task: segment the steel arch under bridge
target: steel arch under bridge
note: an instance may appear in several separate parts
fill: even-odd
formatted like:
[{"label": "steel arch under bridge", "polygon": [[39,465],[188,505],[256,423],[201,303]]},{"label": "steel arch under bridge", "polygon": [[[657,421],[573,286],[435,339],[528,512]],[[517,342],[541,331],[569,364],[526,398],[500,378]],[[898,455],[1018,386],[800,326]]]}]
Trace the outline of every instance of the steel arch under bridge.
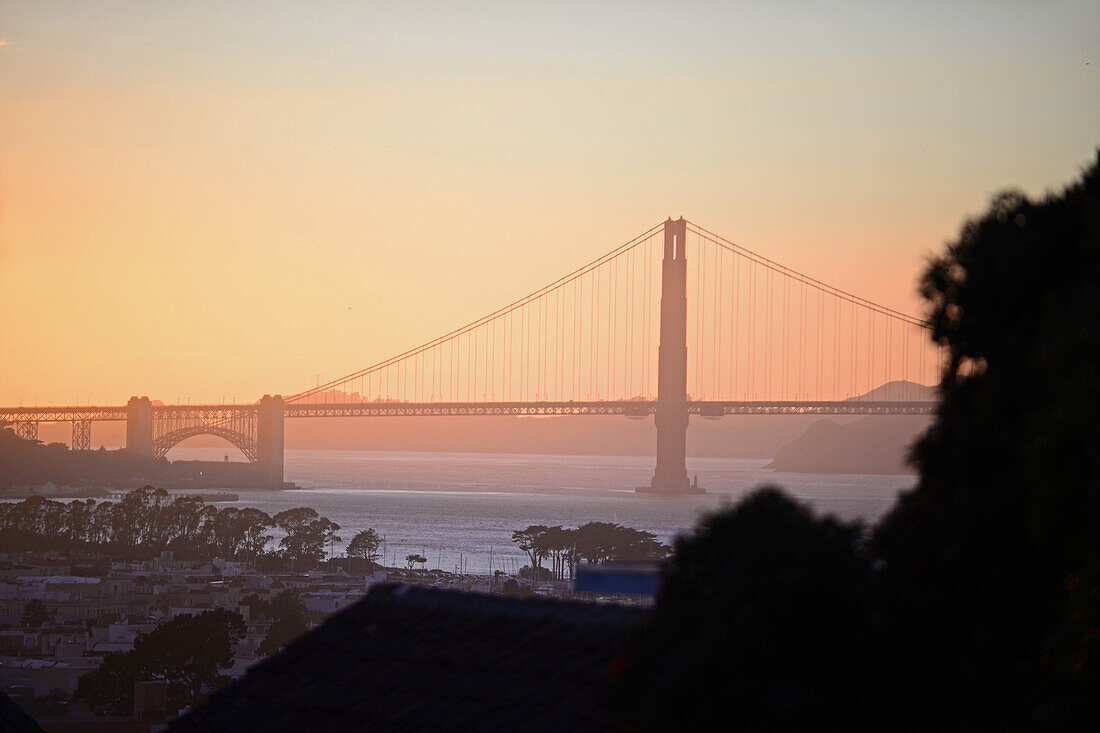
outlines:
[{"label": "steel arch under bridge", "polygon": [[[251,463],[256,463],[258,458],[258,441],[256,435],[255,424],[247,425],[247,431],[237,430],[219,425],[203,424],[198,424],[192,426],[179,428],[157,436],[155,427],[152,447],[152,453],[154,457],[161,458],[165,457],[169,450],[180,442],[192,437],[206,434],[218,436],[230,443],[240,450]],[[153,422],[155,426],[159,423]]]}]

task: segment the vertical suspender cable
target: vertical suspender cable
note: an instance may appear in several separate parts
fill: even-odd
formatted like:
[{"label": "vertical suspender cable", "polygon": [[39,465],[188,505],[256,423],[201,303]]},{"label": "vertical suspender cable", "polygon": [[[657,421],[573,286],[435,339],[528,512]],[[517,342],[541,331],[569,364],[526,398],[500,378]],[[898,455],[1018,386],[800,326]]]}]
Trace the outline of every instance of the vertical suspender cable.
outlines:
[{"label": "vertical suspender cable", "polygon": [[609,307],[609,386],[608,399],[614,399],[619,395],[616,391],[617,384],[616,359],[618,345],[616,340],[617,334],[618,291],[619,281],[618,275],[619,261],[616,257],[609,265],[610,288]]},{"label": "vertical suspender cable", "polygon": [[734,251],[732,258],[733,308],[731,323],[732,361],[730,399],[736,400],[736,388],[739,358],[740,310],[740,300],[739,255]]},{"label": "vertical suspender cable", "polygon": [[772,295],[771,291],[772,281],[772,271],[769,267],[766,271],[766,290],[767,294],[766,307],[766,314],[765,335],[766,341],[765,356],[766,360],[765,377],[765,387],[764,391],[766,400],[770,400],[772,396],[770,387],[771,383],[771,347],[772,319],[771,315],[772,309]]},{"label": "vertical suspender cable", "polygon": [[806,327],[807,313],[807,291],[806,284],[802,283],[800,302],[801,307],[800,330],[801,347],[799,375],[799,392],[802,400],[806,400],[807,370],[808,366],[806,358],[807,344],[807,331]]},{"label": "vertical suspender cable", "polygon": [[755,374],[756,340],[757,285],[756,262],[749,261],[749,277],[751,290],[750,305],[749,338],[747,353],[747,363],[749,374],[749,391],[746,397],[755,400],[756,396]]},{"label": "vertical suspender cable", "polygon": [[851,326],[852,330],[850,372],[851,370],[851,382],[849,396],[853,400],[856,396],[857,372],[857,356],[859,329],[859,325],[854,302],[853,302],[850,309],[851,315]]},{"label": "vertical suspender cable", "polygon": [[788,386],[789,367],[788,346],[790,337],[789,286],[789,278],[783,273],[783,290],[782,294],[783,304],[783,308],[782,327],[783,331],[782,362],[782,386],[780,392],[783,400],[789,399]]},{"label": "vertical suspender cable", "polygon": [[868,388],[864,395],[869,396],[870,392],[875,389],[874,370],[875,365],[874,360],[875,322],[875,313],[868,308],[870,341],[868,351],[869,376],[868,383]]},{"label": "vertical suspender cable", "polygon": [[721,318],[723,294],[722,287],[722,277],[723,253],[721,249],[716,249],[717,263],[715,267],[715,294],[714,323],[715,335],[712,339],[712,383],[713,399],[720,399],[719,388],[719,375],[721,368],[722,348],[721,350],[722,330]]}]

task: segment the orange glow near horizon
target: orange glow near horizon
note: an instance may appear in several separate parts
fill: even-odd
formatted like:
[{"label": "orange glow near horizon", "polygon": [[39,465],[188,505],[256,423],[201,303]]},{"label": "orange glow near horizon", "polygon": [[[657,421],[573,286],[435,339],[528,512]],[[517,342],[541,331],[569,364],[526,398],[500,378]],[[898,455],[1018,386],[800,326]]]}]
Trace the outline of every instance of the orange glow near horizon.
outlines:
[{"label": "orange glow near horizon", "polygon": [[835,9],[826,15],[788,11],[773,19],[706,6],[674,19],[669,6],[530,9],[478,4],[459,16],[441,6],[326,5],[324,9],[193,3],[118,6],[109,18],[81,5],[16,3],[0,14],[0,309],[0,405],[121,403],[134,393],[169,402],[255,401],[262,393],[293,393],[404,351],[533,291],[667,218],[680,215],[787,266],[891,308],[920,316],[915,286],[925,261],[999,190],[1014,185],[1035,196],[1072,178],[1100,142],[1100,87],[1096,74],[1100,10],[1088,3],[1068,3],[1061,13],[1026,7],[1002,9],[993,28],[986,13],[947,5],[901,11]]}]

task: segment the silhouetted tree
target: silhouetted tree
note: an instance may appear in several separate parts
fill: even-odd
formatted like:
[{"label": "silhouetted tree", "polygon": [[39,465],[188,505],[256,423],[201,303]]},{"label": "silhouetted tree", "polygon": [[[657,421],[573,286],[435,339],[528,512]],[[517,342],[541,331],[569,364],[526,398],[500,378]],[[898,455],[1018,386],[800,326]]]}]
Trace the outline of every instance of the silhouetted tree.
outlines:
[{"label": "silhouetted tree", "polygon": [[250,619],[266,618],[270,616],[270,602],[261,598],[256,593],[252,593],[240,600],[238,605],[248,607]]},{"label": "silhouetted tree", "polygon": [[133,698],[134,684],[143,679],[147,679],[135,654],[131,652],[108,652],[99,666],[92,671],[81,675],[78,679],[74,698],[86,704],[92,711],[102,714],[128,715],[133,713]]},{"label": "silhouetted tree", "polygon": [[258,649],[259,654],[266,656],[276,653],[291,641],[306,632],[308,628],[304,620],[299,617],[289,617],[276,620],[269,629]]},{"label": "silhouetted tree", "polygon": [[20,620],[21,626],[32,628],[38,628],[49,621],[49,617],[48,612],[43,602],[38,599],[31,599],[24,607]]},{"label": "silhouetted tree", "polygon": [[547,549],[541,540],[549,528],[544,525],[530,525],[526,529],[513,531],[512,540],[530,559],[532,568],[541,568],[541,564],[546,555]]},{"label": "silhouetted tree", "polygon": [[260,509],[249,507],[241,508],[238,518],[238,529],[240,533],[240,547],[246,554],[246,559],[253,560],[264,552],[265,547],[274,537],[267,532],[275,525],[271,517]]},{"label": "silhouetted tree", "polygon": [[269,607],[269,612],[272,618],[279,619],[283,619],[295,617],[301,618],[305,618],[307,611],[298,594],[291,590],[284,590],[274,596],[271,601]]},{"label": "silhouetted tree", "polygon": [[95,708],[123,713],[132,708],[133,682],[144,679],[166,680],[169,684],[169,699],[171,707],[183,707],[200,701],[207,692],[226,680],[221,671],[232,663],[232,647],[245,634],[245,623],[239,614],[221,608],[194,615],[181,615],[161,624],[151,632],[137,637],[133,651],[120,654],[109,652],[100,668],[79,677],[76,696]]},{"label": "silhouetted tree", "polygon": [[562,578],[564,574],[564,559],[567,552],[572,548],[574,531],[565,529],[560,526],[553,526],[548,528],[534,539],[542,555],[550,557],[552,565],[550,571],[552,578]]},{"label": "silhouetted tree", "polygon": [[551,579],[564,577],[566,566],[572,571],[579,560],[597,563],[612,561],[648,561],[661,560],[667,557],[670,548],[658,541],[653,533],[604,522],[589,522],[575,529],[569,529],[556,526],[533,525],[513,532],[512,540],[531,559],[531,567],[539,569],[533,572],[535,577],[542,577],[541,568],[543,559],[551,557],[552,567],[549,572]]},{"label": "silhouetted tree", "polygon": [[334,533],[340,529],[339,525],[319,516],[315,510],[307,508],[297,508],[278,513],[272,520],[288,534],[279,542],[285,556],[293,561],[303,561],[312,567],[324,557],[326,545],[341,539]]},{"label": "silhouetted tree", "polygon": [[872,714],[866,702],[876,697],[868,685],[872,663],[864,637],[872,631],[868,591],[869,566],[860,549],[861,527],[819,518],[774,488],[764,488],[745,498],[736,508],[706,517],[693,534],[678,540],[650,623],[632,642],[613,683],[612,700],[625,730],[710,730],[734,724],[747,730],[796,730],[814,723],[841,730]]},{"label": "silhouetted tree", "polygon": [[1094,729],[1100,727],[1096,690],[1100,688],[1100,493],[1100,235],[1100,156],[1078,184],[1038,202],[1014,192],[999,195],[982,218],[965,224],[958,240],[928,266],[922,284],[938,342],[946,348],[947,362],[936,421],[913,452],[921,474],[918,488],[903,498],[876,533],[876,548],[886,562],[885,581],[892,613],[910,633],[894,637],[912,669],[914,707],[929,727],[948,721],[964,727],[1063,727],[1089,721]]},{"label": "silhouetted tree", "polygon": [[536,572],[528,565],[524,565],[519,569],[518,574],[519,578],[535,580],[540,582],[554,579],[554,577],[550,569],[543,567],[538,568]]},{"label": "silhouetted tree", "polygon": [[306,615],[306,609],[297,594],[290,591],[283,591],[272,599],[270,606],[270,614],[275,620],[259,647],[259,654],[268,655],[276,652],[288,643],[308,630],[305,619]]},{"label": "silhouetted tree", "polygon": [[345,552],[349,558],[362,558],[370,563],[369,567],[373,567],[381,542],[381,538],[374,529],[367,529],[359,532],[353,536]]}]

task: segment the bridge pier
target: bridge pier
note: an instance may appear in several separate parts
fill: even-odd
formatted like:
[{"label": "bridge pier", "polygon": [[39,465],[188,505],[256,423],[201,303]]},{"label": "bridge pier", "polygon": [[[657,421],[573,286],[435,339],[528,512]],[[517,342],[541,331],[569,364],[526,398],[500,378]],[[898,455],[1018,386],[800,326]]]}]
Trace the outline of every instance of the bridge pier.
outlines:
[{"label": "bridge pier", "polygon": [[71,450],[91,450],[91,421],[86,419],[75,419],[72,423],[72,433]]},{"label": "bridge pier", "polygon": [[662,266],[661,315],[658,363],[658,398],[655,413],[657,436],[656,467],[650,486],[637,487],[637,492],[670,495],[706,493],[690,483],[686,470],[686,433],[689,419],[687,397],[687,294],[686,221],[682,218],[676,221],[666,220],[664,227],[664,253]]},{"label": "bridge pier", "polygon": [[15,422],[15,431],[17,436],[26,440],[38,440],[38,422],[25,420]]},{"label": "bridge pier", "polygon": [[257,445],[256,462],[267,468],[267,481],[270,486],[278,488],[284,484],[284,401],[281,395],[265,395],[260,399],[257,429]]},{"label": "bridge pier", "polygon": [[146,396],[138,397],[132,396],[127,403],[126,412],[126,449],[137,456],[153,458],[153,412],[151,400]]}]

